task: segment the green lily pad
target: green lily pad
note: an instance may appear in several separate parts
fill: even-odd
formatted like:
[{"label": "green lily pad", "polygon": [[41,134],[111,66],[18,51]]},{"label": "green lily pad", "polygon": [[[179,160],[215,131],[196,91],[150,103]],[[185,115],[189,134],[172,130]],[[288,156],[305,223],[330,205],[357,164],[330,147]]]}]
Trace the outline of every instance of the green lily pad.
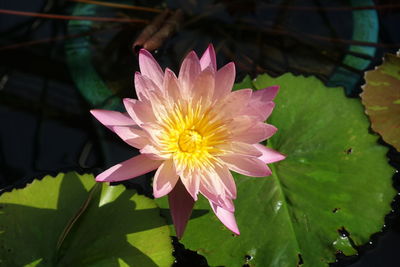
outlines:
[{"label": "green lily pad", "polygon": [[173,262],[170,232],[163,219],[159,215],[159,210],[153,200],[137,194],[131,190],[125,190],[123,186],[109,186],[105,184],[95,184],[93,175],[79,175],[75,173],[60,174],[55,178],[47,176],[41,181],[37,180],[23,189],[18,189],[8,193],[4,193],[0,198],[0,266],[170,266]]},{"label": "green lily pad", "polygon": [[[273,171],[272,177],[255,178],[234,174],[239,196],[235,202],[237,222],[241,232],[241,236],[235,236],[220,223],[212,211],[201,217],[191,219],[181,242],[189,249],[194,250],[205,256],[211,266],[221,266],[238,267],[247,264],[251,266],[295,266],[300,263],[306,266],[326,266],[335,260],[335,253],[340,251],[347,255],[356,254],[355,247],[366,243],[372,234],[380,231],[384,223],[384,216],[392,210],[390,205],[395,193],[392,184],[393,169],[385,156],[388,149],[376,143],[378,137],[368,132],[369,123],[359,100],[346,98],[342,88],[327,88],[315,77],[308,78],[286,74],[276,78],[265,75],[259,76],[253,83],[253,87],[258,89],[277,84],[282,86],[275,101],[277,105],[268,122],[278,127],[278,131],[268,142],[268,146],[273,148],[288,156],[285,160],[270,165]],[[209,204],[203,197],[195,205],[195,211],[199,209],[207,209]],[[162,207],[167,207],[165,200],[158,200]]]},{"label": "green lily pad", "polygon": [[395,147],[400,152],[400,50],[397,55],[389,54],[385,56],[383,64],[379,66],[374,70],[365,73],[365,77],[366,83],[363,87],[363,93],[360,95],[363,103],[370,118],[373,130],[380,134],[385,141]]}]

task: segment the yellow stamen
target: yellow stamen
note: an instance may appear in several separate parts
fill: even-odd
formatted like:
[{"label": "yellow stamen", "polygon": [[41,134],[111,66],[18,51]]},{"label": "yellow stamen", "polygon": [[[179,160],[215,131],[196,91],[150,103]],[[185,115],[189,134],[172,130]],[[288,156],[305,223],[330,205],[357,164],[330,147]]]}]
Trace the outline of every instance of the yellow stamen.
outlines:
[{"label": "yellow stamen", "polygon": [[181,151],[191,153],[195,152],[201,149],[202,145],[202,141],[203,139],[202,137],[197,131],[193,130],[185,130],[182,134],[181,132],[179,139],[178,144]]},{"label": "yellow stamen", "polygon": [[195,168],[206,168],[215,163],[215,156],[221,152],[217,147],[218,145],[228,141],[228,131],[224,123],[217,119],[217,115],[212,111],[210,107],[206,108],[198,101],[195,105],[189,101],[183,101],[174,104],[163,118],[161,123],[163,130],[161,135],[160,142],[162,153],[171,154],[178,168],[192,170]]}]

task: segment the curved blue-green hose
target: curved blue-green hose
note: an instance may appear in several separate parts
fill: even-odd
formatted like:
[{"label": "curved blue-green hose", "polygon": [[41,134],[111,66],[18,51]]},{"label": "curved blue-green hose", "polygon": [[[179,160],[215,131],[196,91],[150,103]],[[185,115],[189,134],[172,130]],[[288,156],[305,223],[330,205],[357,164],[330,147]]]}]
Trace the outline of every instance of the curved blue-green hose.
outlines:
[{"label": "curved blue-green hose", "polygon": [[[101,78],[93,66],[92,61],[92,54],[90,46],[90,38],[84,35],[83,37],[75,38],[68,40],[65,45],[66,58],[69,69],[73,79],[80,93],[93,108],[99,108],[119,110],[123,110],[120,98],[114,95]],[[68,33],[72,35],[77,35],[86,33],[91,31],[93,22],[89,21],[71,20],[68,25]],[[73,10],[72,15],[77,16],[88,16],[95,15],[97,6],[89,4],[77,4]]]},{"label": "curved blue-green hose", "polygon": [[[103,80],[97,72],[92,63],[92,57],[91,46],[89,37],[83,36],[85,37],[74,38],[67,41],[65,45],[66,59],[72,77],[80,93],[92,108],[100,108],[110,110],[116,110],[123,111],[124,109],[120,98],[112,93]],[[68,33],[72,35],[84,34],[91,31],[93,22],[91,21],[77,20],[75,21],[70,21],[68,25]],[[104,160],[105,166],[109,166],[112,162],[110,149],[105,140],[103,129],[96,124],[95,130],[99,140],[100,147]],[[86,4],[77,4],[74,8],[72,14],[75,16],[88,16],[95,15],[97,7],[96,5]]]},{"label": "curved blue-green hose", "polygon": [[[377,12],[371,9],[372,10],[357,10],[353,11],[353,31],[352,40],[361,41],[375,43],[378,41],[379,23]],[[363,77],[363,73],[356,73],[342,67],[338,67],[331,76],[328,82],[328,86],[341,86],[345,87],[346,93],[349,95],[358,92],[360,89],[356,87],[359,82]],[[355,69],[363,71],[371,64],[371,60],[366,59],[351,55],[346,55],[343,60],[342,63]],[[348,50],[373,57],[376,51],[375,47],[362,46],[356,45],[351,45]],[[373,6],[374,2],[371,0],[351,0],[351,4],[353,7],[362,6]]]}]

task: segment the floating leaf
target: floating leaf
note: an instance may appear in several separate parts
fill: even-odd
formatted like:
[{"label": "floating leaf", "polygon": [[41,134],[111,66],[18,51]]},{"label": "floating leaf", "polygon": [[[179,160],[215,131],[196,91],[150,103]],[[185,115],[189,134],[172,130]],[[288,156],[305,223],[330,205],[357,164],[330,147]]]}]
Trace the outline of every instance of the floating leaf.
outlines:
[{"label": "floating leaf", "polygon": [[159,210],[153,200],[137,194],[131,190],[125,190],[123,186],[97,185],[98,191],[93,185],[95,184],[93,175],[79,175],[75,173],[60,174],[55,178],[47,176],[41,181],[37,180],[23,189],[18,189],[8,193],[4,193],[0,198],[0,266],[143,266],[170,266],[173,261],[169,230],[164,221],[159,215]]},{"label": "floating leaf", "polygon": [[361,94],[362,102],[366,108],[366,112],[369,116],[372,124],[372,129],[380,134],[386,142],[392,145],[400,152],[400,50],[397,55],[389,54],[385,56],[383,64],[371,71],[365,72],[365,77],[366,83],[363,88],[363,93]]},{"label": "floating leaf", "polygon": [[[384,223],[384,215],[390,212],[391,208],[390,204],[395,194],[392,184],[393,168],[389,165],[385,156],[388,149],[376,143],[378,137],[368,132],[369,124],[359,100],[345,98],[342,88],[327,88],[315,77],[308,78],[286,74],[277,78],[272,78],[266,75],[259,76],[253,83],[256,89],[278,84],[281,88],[276,99],[276,107],[268,122],[280,129],[269,141],[267,145],[287,155],[286,159],[272,165],[273,176],[261,178],[252,178],[234,174],[238,189],[238,197],[235,202],[237,222],[241,231],[241,236],[234,236],[220,224],[212,212],[200,217],[191,219],[181,242],[188,248],[205,256],[211,266],[222,266],[238,267],[247,264],[251,266],[295,266],[301,262],[306,266],[326,266],[335,260],[335,253],[341,251],[347,255],[354,255],[356,251],[353,245],[357,246],[367,242],[373,233],[380,231]],[[195,209],[207,209],[210,204],[202,197],[196,204]],[[162,206],[167,207],[166,201],[160,198],[159,202]]]},{"label": "floating leaf", "polygon": [[247,75],[241,82],[234,84],[232,91],[233,90],[237,90],[247,88],[252,88],[253,86],[253,84],[251,78]]}]

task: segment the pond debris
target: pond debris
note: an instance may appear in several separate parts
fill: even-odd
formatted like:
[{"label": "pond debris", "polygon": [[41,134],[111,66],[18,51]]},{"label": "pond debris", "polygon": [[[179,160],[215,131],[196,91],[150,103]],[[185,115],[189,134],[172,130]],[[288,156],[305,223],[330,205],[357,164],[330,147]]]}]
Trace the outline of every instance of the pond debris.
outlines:
[{"label": "pond debris", "polygon": [[331,211],[334,213],[337,213],[341,208],[335,208]]},{"label": "pond debris", "polygon": [[302,258],[302,256],[299,252],[298,256],[298,260],[297,267],[298,267],[304,264],[304,262]]},{"label": "pond debris", "polygon": [[139,35],[133,44],[132,48],[135,54],[142,48],[143,48],[149,51],[153,51],[157,49],[162,46],[166,39],[174,34],[183,18],[183,10],[179,9],[175,11],[170,11],[169,9],[165,9],[164,11],[155,17],[151,23],[144,28],[144,29]]},{"label": "pond debris", "polygon": [[353,153],[353,148],[350,148],[346,150],[346,154],[348,154],[348,155]]}]

